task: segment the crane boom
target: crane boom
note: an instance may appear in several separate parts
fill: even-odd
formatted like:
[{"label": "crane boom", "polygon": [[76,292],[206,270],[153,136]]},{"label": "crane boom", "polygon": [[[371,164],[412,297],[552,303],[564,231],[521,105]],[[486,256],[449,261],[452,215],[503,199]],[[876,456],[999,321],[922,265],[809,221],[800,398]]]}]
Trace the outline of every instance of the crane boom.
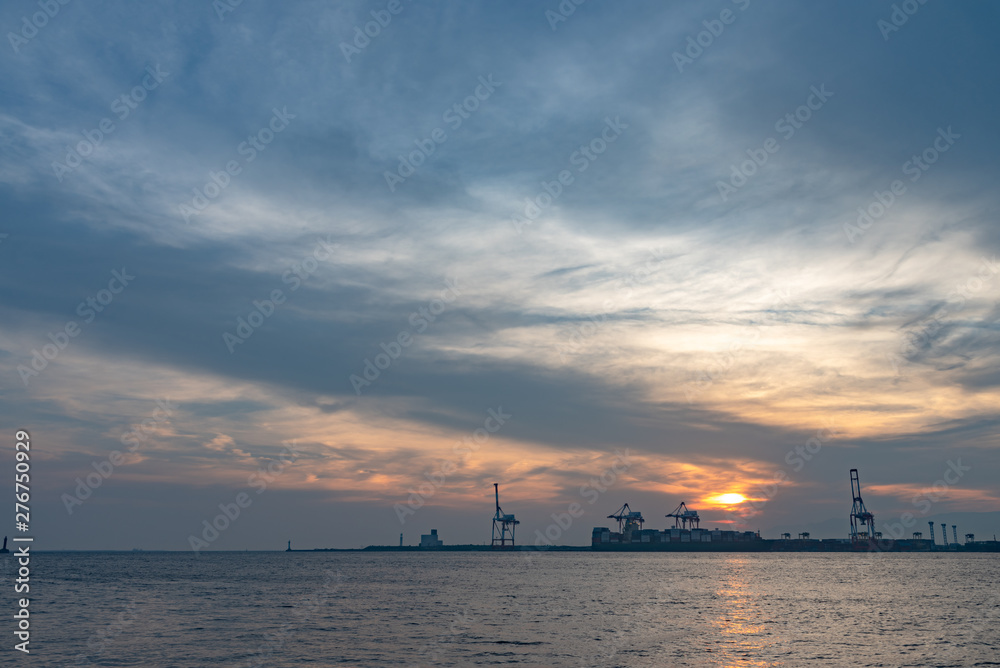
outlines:
[{"label": "crane boom", "polygon": [[631,510],[627,502],[615,513],[608,516],[608,518],[617,520],[619,524],[619,533],[624,533],[636,527],[641,528],[644,521],[641,512]]},{"label": "crane boom", "polygon": [[874,528],[874,514],[868,511],[861,496],[861,488],[857,469],[851,469],[850,473],[853,501],[852,509],[850,517],[851,527],[851,542],[866,542],[877,537]]},{"label": "crane boom", "polygon": [[520,522],[516,519],[514,514],[505,514],[502,510],[499,504],[498,487],[498,483],[494,483],[495,493],[495,514],[493,520],[492,538],[491,545],[494,548],[504,549],[515,547],[515,528]]},{"label": "crane boom", "polygon": [[687,529],[689,523],[691,528],[698,528],[700,518],[697,511],[691,510],[686,506],[685,502],[682,501],[676,509],[671,513],[664,516],[669,518],[671,517],[675,518],[675,528],[680,529]]}]

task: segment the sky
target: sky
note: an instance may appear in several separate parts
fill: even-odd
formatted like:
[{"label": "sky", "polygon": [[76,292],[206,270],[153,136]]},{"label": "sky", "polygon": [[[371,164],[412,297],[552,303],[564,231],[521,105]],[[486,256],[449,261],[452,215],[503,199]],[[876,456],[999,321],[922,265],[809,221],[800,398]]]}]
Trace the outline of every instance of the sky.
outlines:
[{"label": "sky", "polygon": [[[15,2],[0,8],[0,308],[0,425],[12,448],[17,430],[30,432],[32,527],[43,549],[282,549],[407,543],[436,527],[446,544],[489,542],[496,481],[503,510],[519,518],[518,543],[583,544],[625,502],[659,529],[680,501],[701,512],[703,526],[774,532],[830,528],[822,537],[847,537],[851,468],[858,468],[866,502],[886,536],[927,530],[927,520],[959,518],[959,533],[1000,530],[998,423],[1000,325],[996,167],[1000,9],[986,3],[852,2],[826,6],[744,0],[704,2],[284,2],[205,0],[191,3]],[[9,487],[15,463],[9,447],[0,468]]]}]

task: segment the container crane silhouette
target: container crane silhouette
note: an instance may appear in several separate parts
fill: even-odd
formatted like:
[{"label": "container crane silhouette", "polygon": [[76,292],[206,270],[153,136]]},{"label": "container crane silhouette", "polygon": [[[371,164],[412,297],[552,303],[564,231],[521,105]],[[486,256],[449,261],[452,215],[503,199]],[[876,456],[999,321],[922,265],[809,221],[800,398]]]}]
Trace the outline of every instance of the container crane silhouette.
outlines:
[{"label": "container crane silhouette", "polygon": [[689,510],[684,502],[681,502],[677,508],[671,513],[666,515],[667,519],[671,517],[675,518],[675,528],[679,529],[698,528],[700,519],[697,511]]},{"label": "container crane silhouette", "polygon": [[496,549],[514,548],[515,527],[520,523],[513,514],[504,514],[499,504],[498,493],[498,483],[494,483],[495,493],[496,508],[492,526],[492,539],[491,546]]},{"label": "container crane silhouette", "polygon": [[631,527],[628,525],[637,525],[640,530],[644,521],[641,512],[631,510],[627,502],[615,513],[608,516],[608,519],[614,519],[618,521],[619,525],[619,533],[624,533]]},{"label": "container crane silhouette", "polygon": [[851,542],[867,541],[876,537],[874,526],[874,514],[868,511],[861,496],[860,482],[857,469],[851,469],[850,474],[853,498],[853,503],[850,517],[851,527]]}]

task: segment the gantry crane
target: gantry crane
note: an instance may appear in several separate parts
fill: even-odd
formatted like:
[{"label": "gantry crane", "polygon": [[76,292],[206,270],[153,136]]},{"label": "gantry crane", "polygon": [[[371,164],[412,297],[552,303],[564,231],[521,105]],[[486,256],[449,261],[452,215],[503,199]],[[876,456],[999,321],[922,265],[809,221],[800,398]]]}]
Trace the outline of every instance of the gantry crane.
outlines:
[{"label": "gantry crane", "polygon": [[615,513],[608,516],[608,518],[617,520],[619,524],[619,533],[624,534],[637,528],[641,530],[644,520],[640,511],[631,511],[627,502]]},{"label": "gantry crane", "polygon": [[698,528],[700,519],[697,511],[689,510],[684,502],[681,502],[677,508],[671,513],[666,515],[667,519],[671,517],[675,518],[675,528],[679,529]]},{"label": "gantry crane", "polygon": [[850,473],[853,501],[852,510],[850,515],[851,529],[851,542],[868,541],[877,537],[874,528],[874,514],[868,511],[861,496],[860,482],[857,469],[851,469]]},{"label": "gantry crane", "polygon": [[492,539],[491,546],[497,549],[505,549],[508,547],[514,548],[515,527],[520,523],[513,514],[504,514],[499,504],[498,493],[498,483],[494,483],[495,491],[495,515],[493,519]]}]

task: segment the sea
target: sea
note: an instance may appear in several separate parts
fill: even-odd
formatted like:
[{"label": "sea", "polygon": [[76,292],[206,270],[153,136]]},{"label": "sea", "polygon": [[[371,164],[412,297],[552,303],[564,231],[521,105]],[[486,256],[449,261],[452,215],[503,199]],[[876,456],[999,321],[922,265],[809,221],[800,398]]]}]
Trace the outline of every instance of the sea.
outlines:
[{"label": "sea", "polygon": [[[3,666],[584,666],[607,667],[720,666],[1000,666],[1000,554],[940,553],[827,554],[450,552],[399,552],[35,553],[31,561],[30,656],[14,650],[16,621],[0,609]],[[14,612],[12,555],[1,555],[3,580],[0,606]]]}]

